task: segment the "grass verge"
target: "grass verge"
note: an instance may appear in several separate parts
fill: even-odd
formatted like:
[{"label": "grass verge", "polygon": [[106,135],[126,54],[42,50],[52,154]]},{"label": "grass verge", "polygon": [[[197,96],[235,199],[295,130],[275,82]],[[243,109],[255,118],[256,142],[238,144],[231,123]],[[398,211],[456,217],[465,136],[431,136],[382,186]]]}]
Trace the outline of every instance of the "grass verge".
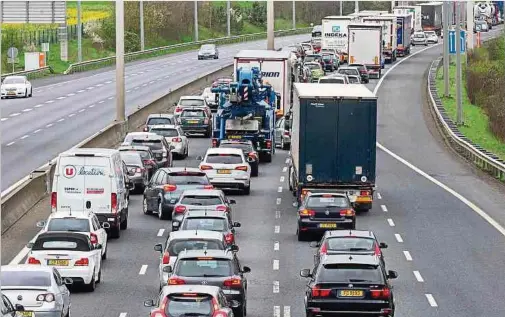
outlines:
[{"label": "grass verge", "polygon": [[[488,151],[493,153],[503,159],[505,159],[505,144],[492,133],[489,128],[489,119],[484,109],[476,105],[471,104],[468,98],[465,85],[462,85],[462,102],[465,126],[458,126],[460,132],[472,141]],[[443,94],[444,89],[443,68],[439,68],[436,79],[437,90],[443,105],[447,113],[454,122],[456,122],[457,111],[456,98],[456,64],[451,62],[449,70],[449,89],[450,97],[444,97]],[[464,70],[463,72],[463,80],[465,80]]]}]

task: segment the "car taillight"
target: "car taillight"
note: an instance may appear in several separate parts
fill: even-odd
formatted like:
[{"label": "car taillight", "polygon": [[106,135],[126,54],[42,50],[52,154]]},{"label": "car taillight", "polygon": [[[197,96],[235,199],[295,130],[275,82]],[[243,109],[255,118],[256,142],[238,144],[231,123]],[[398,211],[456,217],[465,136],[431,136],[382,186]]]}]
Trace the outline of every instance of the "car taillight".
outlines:
[{"label": "car taillight", "polygon": [[171,141],[174,142],[179,143],[177,142],[182,142],[182,138],[178,137],[174,138],[173,137]]},{"label": "car taillight", "polygon": [[163,186],[164,193],[165,192],[172,192],[176,190],[178,186],[170,184],[167,184]]},{"label": "car taillight", "polygon": [[202,188],[205,189],[214,189],[213,185],[206,185]]},{"label": "car taillight", "polygon": [[50,293],[45,293],[47,294],[39,294],[36,298],[37,301],[44,301],[49,303],[54,301],[55,299],[55,298],[54,294]]},{"label": "car taillight", "polygon": [[331,289],[323,289],[316,285],[316,286],[313,287],[311,291],[312,295],[312,297],[329,297],[331,292]]},{"label": "car taillight", "polygon": [[118,212],[117,195],[116,193],[112,193],[111,196],[111,209],[113,214],[117,213]]},{"label": "car taillight", "polygon": [[266,147],[267,149],[271,149],[271,146],[272,144],[270,140],[267,140],[266,143]]},{"label": "car taillight", "polygon": [[381,255],[381,251],[380,247],[376,242],[374,250],[374,254],[377,256]]},{"label": "car taillight", "polygon": [[204,119],[204,124],[209,124],[209,119],[207,118]]},{"label": "car taillight", "polygon": [[88,266],[89,264],[89,259],[87,258],[83,258],[79,259],[79,260],[75,262],[74,266]]},{"label": "car taillight", "polygon": [[370,192],[368,191],[360,191],[360,196],[369,196],[370,194]]},{"label": "car taillight", "polygon": [[249,151],[248,156],[255,159],[257,158],[257,156],[255,152],[250,152]]},{"label": "car taillight", "polygon": [[228,244],[232,244],[234,241],[234,235],[231,233],[229,233],[225,235],[225,240]]},{"label": "car taillight", "polygon": [[327,243],[324,243],[320,250],[320,254],[322,255],[323,254],[327,254]]},{"label": "car taillight", "polygon": [[142,168],[141,168],[137,167],[136,169],[136,173],[141,173],[145,170]]},{"label": "car taillight", "polygon": [[144,164],[149,165],[156,165],[155,161],[153,160],[144,160]]},{"label": "car taillight", "polygon": [[384,288],[382,289],[374,289],[370,290],[371,297],[375,299],[383,299],[385,300],[389,299],[390,295],[390,289],[388,288]]},{"label": "car taillight", "polygon": [[225,280],[223,284],[224,287],[235,287],[240,288],[242,285],[242,280],[239,278],[231,278],[226,280]]},{"label": "car taillight", "polygon": [[315,211],[313,210],[308,209],[304,209],[300,211],[299,212],[300,217],[311,217],[315,216]]},{"label": "car taillight", "polygon": [[178,106],[175,108],[175,112],[181,112],[182,110],[182,108]]},{"label": "car taillight", "polygon": [[41,262],[33,257],[29,257],[27,263],[29,264],[33,264],[40,265],[41,263]]},{"label": "car taillight", "polygon": [[247,171],[248,169],[248,167],[246,166],[238,166],[234,169],[236,170]]},{"label": "car taillight", "polygon": [[224,205],[220,205],[216,207],[216,211],[228,212],[226,211],[228,211],[228,207]]},{"label": "car taillight", "polygon": [[168,285],[182,285],[186,284],[184,280],[176,277],[171,277],[173,278],[169,278],[168,283]]},{"label": "car taillight", "polygon": [[200,170],[209,170],[213,169],[212,166],[206,165],[202,165],[201,167],[200,165]]},{"label": "car taillight", "polygon": [[217,147],[218,140],[216,139],[212,139],[212,147]]},{"label": "car taillight", "polygon": [[98,239],[96,234],[92,233],[90,233],[90,240],[92,244],[96,244],[98,243]]},{"label": "car taillight", "polygon": [[151,312],[150,317],[167,317],[165,313],[163,311],[159,310],[154,310],[156,311]]},{"label": "car taillight", "polygon": [[163,255],[162,260],[162,264],[166,264],[165,265],[169,264],[170,260],[170,254],[167,252],[166,251]]},{"label": "car taillight", "polygon": [[211,317],[227,317],[227,315],[225,313],[221,312],[214,312],[213,316]]},{"label": "car taillight", "polygon": [[290,132],[289,131],[285,131],[284,134],[286,136],[290,136]]},{"label": "car taillight", "polygon": [[52,192],[51,197],[51,204],[52,212],[55,212],[57,209],[57,192]]},{"label": "car taillight", "polygon": [[353,216],[355,215],[355,211],[352,209],[342,209],[344,210],[340,210],[340,216],[346,217],[346,216],[348,217]]},{"label": "car taillight", "polygon": [[184,206],[179,205],[175,207],[174,210],[175,213],[182,213],[186,212],[186,207]]}]

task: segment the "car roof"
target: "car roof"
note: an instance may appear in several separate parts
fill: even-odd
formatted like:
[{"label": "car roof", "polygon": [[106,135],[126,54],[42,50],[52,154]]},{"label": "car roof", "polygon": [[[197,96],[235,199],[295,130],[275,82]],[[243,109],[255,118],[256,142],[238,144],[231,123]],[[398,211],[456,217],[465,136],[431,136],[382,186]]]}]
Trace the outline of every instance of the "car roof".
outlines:
[{"label": "car roof", "polygon": [[179,231],[174,231],[170,232],[168,240],[178,240],[196,238],[208,239],[223,240],[224,238],[223,234],[220,232],[213,231],[207,230],[177,230]]},{"label": "car roof", "polygon": [[186,212],[185,217],[188,218],[203,218],[207,217],[212,218],[217,218],[228,219],[226,213],[220,212],[222,211],[208,210],[190,210]]},{"label": "car roof", "polygon": [[173,118],[174,116],[174,114],[160,113],[156,114],[149,114],[147,119],[156,118]]},{"label": "car roof", "polygon": [[148,146],[132,145],[123,145],[118,148],[119,151],[133,150],[144,151],[150,151],[150,149]]},{"label": "car roof", "polygon": [[162,125],[153,125],[152,124],[151,129],[176,129],[177,127],[177,125],[169,125],[166,124]]},{"label": "car roof", "polygon": [[143,135],[137,135],[139,136],[134,135],[132,139],[133,140],[157,140],[164,139],[164,137],[154,133],[150,133],[149,131],[149,134]]},{"label": "car roof", "polygon": [[204,97],[200,96],[182,96],[181,95],[180,100],[204,100]]},{"label": "car roof", "polygon": [[131,137],[135,137],[139,136],[139,137],[143,136],[156,135],[155,133],[147,132],[131,132],[127,134],[125,138],[131,136]]},{"label": "car roof", "polygon": [[220,288],[216,286],[202,285],[168,285],[163,287],[162,292],[164,298],[168,295],[176,293],[203,293],[208,294],[215,297],[219,294]]},{"label": "car roof", "polygon": [[326,256],[321,259],[321,263],[324,265],[327,264],[352,264],[375,265],[380,265],[380,261],[378,257],[374,255],[370,255],[352,254],[353,255],[345,254],[332,254]]},{"label": "car roof", "polygon": [[85,211],[87,210],[73,212],[62,210],[58,210],[60,211],[53,212],[49,215],[48,219],[53,219],[58,218],[56,219],[69,218],[84,219],[88,219],[93,215],[93,211]]},{"label": "car roof", "polygon": [[159,170],[163,170],[168,173],[171,173],[186,172],[184,171],[189,172],[195,173],[196,172],[206,174],[199,169],[200,168],[192,167],[169,167],[167,168],[162,168]]},{"label": "car roof", "polygon": [[330,237],[347,237],[351,236],[355,237],[372,238],[376,239],[375,238],[373,231],[365,230],[328,230],[330,231],[326,231],[324,236],[325,238]]},{"label": "car roof", "polygon": [[43,239],[57,238],[68,237],[72,237],[78,239],[89,241],[89,237],[86,234],[74,232],[61,232],[57,231],[59,232],[46,232],[42,233],[37,236],[36,240]]},{"label": "car roof", "polygon": [[13,76],[7,76],[3,79],[5,80],[6,79],[27,79],[27,77],[25,76],[19,75],[15,75]]},{"label": "car roof", "polygon": [[244,152],[240,149],[234,148],[210,148],[207,150],[207,154],[238,154],[242,155],[243,153]]},{"label": "car roof", "polygon": [[178,261],[181,259],[186,258],[207,257],[224,258],[229,260],[233,259],[233,253],[228,250],[220,250],[209,249],[205,250],[184,250],[178,253]]},{"label": "car roof", "polygon": [[198,106],[193,105],[189,106],[183,106],[185,107],[181,110],[183,111],[187,111],[198,110],[205,111],[205,106]]},{"label": "car roof", "polygon": [[97,157],[109,157],[116,153],[118,153],[118,150],[114,149],[102,148],[73,148],[71,149],[61,153],[60,156],[70,157],[78,155],[91,155]]},{"label": "car roof", "polygon": [[3,265],[1,266],[1,270],[2,272],[11,271],[34,271],[32,272],[40,271],[44,272],[51,273],[53,272],[53,268],[49,266],[44,266],[28,264],[17,264],[13,265]]},{"label": "car roof", "polygon": [[184,191],[181,196],[189,195],[202,196],[222,196],[224,195],[222,190],[218,189],[193,189],[189,190],[184,190]]}]

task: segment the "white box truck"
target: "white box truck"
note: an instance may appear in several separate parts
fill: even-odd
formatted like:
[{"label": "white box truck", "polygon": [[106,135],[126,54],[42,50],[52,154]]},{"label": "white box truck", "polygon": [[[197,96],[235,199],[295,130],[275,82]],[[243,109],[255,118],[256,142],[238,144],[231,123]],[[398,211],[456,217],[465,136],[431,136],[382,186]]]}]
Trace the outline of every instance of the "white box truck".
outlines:
[{"label": "white box truck", "polygon": [[392,15],[379,15],[381,16],[376,16],[364,18],[363,21],[365,23],[376,23],[382,25],[383,29],[383,52],[384,58],[386,63],[392,63],[396,61],[397,57],[397,43],[396,16]]},{"label": "white box truck", "polygon": [[293,78],[292,76],[293,72],[290,57],[291,53],[287,51],[255,50],[241,50],[234,58],[234,76],[236,76],[237,69],[244,66],[247,67],[260,67],[263,80],[272,86],[280,98],[280,102],[277,103],[276,115],[278,118],[283,116],[290,110],[291,104],[292,86]]},{"label": "white box truck", "polygon": [[383,40],[382,25],[374,23],[353,23],[348,25],[348,30],[349,34],[348,41],[348,47],[349,63],[360,63],[365,65],[369,71],[370,75],[374,74],[379,79],[381,75],[381,70],[383,66],[382,61],[382,51],[383,47],[382,42]]},{"label": "white box truck", "polygon": [[340,55],[341,62],[343,63],[348,61],[347,54],[348,34],[348,30],[347,26],[356,18],[349,16],[326,16],[322,21],[322,49],[335,49]]},{"label": "white box truck", "polygon": [[421,6],[417,5],[418,6],[397,6],[393,8],[393,13],[396,15],[404,15],[408,14],[412,16],[412,27],[414,31],[422,31],[422,21]]}]

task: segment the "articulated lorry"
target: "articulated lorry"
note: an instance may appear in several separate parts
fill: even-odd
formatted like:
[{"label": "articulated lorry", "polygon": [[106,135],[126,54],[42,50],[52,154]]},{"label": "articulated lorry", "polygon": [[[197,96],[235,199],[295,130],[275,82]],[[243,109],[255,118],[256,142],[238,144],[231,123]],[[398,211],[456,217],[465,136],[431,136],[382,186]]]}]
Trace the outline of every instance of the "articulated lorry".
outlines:
[{"label": "articulated lorry", "polygon": [[348,49],[349,63],[358,63],[366,65],[368,70],[371,75],[373,74],[378,78],[380,78],[383,65],[382,61],[383,57],[382,51],[383,49],[383,40],[382,25],[375,23],[353,23],[348,25],[348,31],[349,35],[348,40]]},{"label": "articulated lorry", "polygon": [[408,14],[412,16],[412,28],[411,32],[420,31],[422,31],[422,23],[421,6],[417,5],[415,6],[400,6],[394,7],[393,12],[396,15],[404,15]]},{"label": "articulated lorry", "polygon": [[426,3],[421,3],[422,27],[422,31],[435,31],[438,36],[440,36],[442,32],[443,14],[442,10],[443,6],[443,2],[430,2]]},{"label": "articulated lorry", "polygon": [[396,61],[397,57],[397,33],[396,26],[397,28],[396,17],[393,15],[383,15],[379,16],[376,16],[364,18],[363,21],[365,23],[373,23],[378,24],[382,26],[383,54],[386,63],[392,63]]},{"label": "articulated lorry", "polygon": [[343,63],[348,61],[347,51],[348,37],[348,30],[347,26],[356,18],[348,16],[326,16],[322,21],[322,49],[335,49],[340,54],[341,62]]},{"label": "articulated lorry", "polygon": [[295,83],[294,90],[291,142],[291,162],[289,168],[289,188],[300,204],[308,192],[320,192],[325,193],[338,192],[347,194],[357,211],[369,211],[372,207],[375,188],[376,158],[377,104],[377,97],[364,85],[354,85]]},{"label": "articulated lorry", "polygon": [[404,15],[396,15],[397,33],[397,56],[406,56],[410,54],[411,39],[412,21],[412,16],[408,14]]}]

